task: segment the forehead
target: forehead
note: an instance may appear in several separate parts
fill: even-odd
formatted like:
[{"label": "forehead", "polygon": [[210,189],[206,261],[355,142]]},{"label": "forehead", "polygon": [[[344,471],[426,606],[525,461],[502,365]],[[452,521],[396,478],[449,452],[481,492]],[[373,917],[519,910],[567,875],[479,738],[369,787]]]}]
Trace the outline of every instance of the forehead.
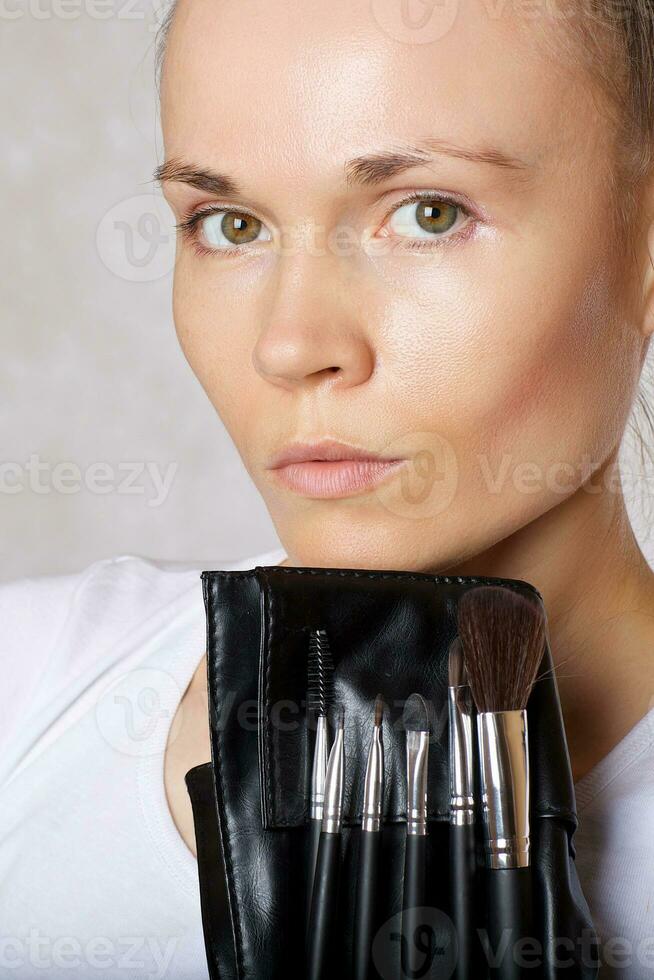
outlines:
[{"label": "forehead", "polygon": [[512,5],[479,0],[447,0],[432,7],[429,21],[419,15],[426,5],[417,6],[413,22],[405,15],[412,5],[390,0],[268,0],[179,0],[167,46],[161,85],[162,123],[167,156],[186,156],[201,161],[219,158],[230,170],[283,167],[288,177],[294,168],[303,171],[398,138],[439,137],[473,143],[488,141],[537,164],[549,156],[566,154],[574,142],[579,149],[585,137],[597,140],[604,129],[597,121],[596,99],[586,76],[567,61],[555,38],[561,29],[548,15],[545,3],[540,18],[528,18]]}]

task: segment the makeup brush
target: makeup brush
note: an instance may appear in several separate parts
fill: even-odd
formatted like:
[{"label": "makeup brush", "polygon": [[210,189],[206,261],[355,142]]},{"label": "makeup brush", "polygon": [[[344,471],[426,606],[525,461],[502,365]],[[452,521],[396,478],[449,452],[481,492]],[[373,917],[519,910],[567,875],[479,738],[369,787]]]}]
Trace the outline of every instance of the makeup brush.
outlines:
[{"label": "makeup brush", "polygon": [[337,908],[344,781],[344,716],[342,706],[338,711],[336,733],[329,755],[324,790],[324,808],[314,880],[308,935],[307,980],[323,980],[331,973],[328,959],[334,934]]},{"label": "makeup brush", "polygon": [[471,980],[473,973],[472,949],[475,932],[474,911],[475,881],[476,873],[474,791],[474,705],[467,677],[460,639],[456,637],[450,646],[448,670],[449,763],[450,791],[449,843],[451,912],[458,940],[458,953],[454,976],[455,980]]},{"label": "makeup brush", "polygon": [[[486,843],[488,937],[493,959],[490,975],[498,980],[518,980],[524,973],[516,960],[515,945],[522,937],[533,937],[533,909],[530,850],[530,805],[527,702],[545,649],[546,633],[545,614],[540,602],[508,588],[496,586],[480,586],[467,591],[460,599],[458,607],[459,632],[470,686],[477,709],[477,734],[479,747],[483,821]],[[507,930],[510,938],[498,965],[498,950],[506,941]]]},{"label": "makeup brush", "polygon": [[309,842],[307,876],[307,899],[306,904],[308,928],[315,869],[323,815],[324,792],[329,746],[328,713],[334,703],[334,668],[326,629],[317,629],[310,632],[307,677],[307,712],[316,718],[316,731],[313,756],[309,808]]},{"label": "makeup brush", "polygon": [[417,976],[424,963],[424,950],[417,942],[417,930],[422,923],[421,911],[425,901],[426,851],[427,831],[427,768],[430,731],[428,707],[424,698],[418,692],[410,695],[405,704],[403,714],[403,724],[406,734],[407,812],[402,924],[402,934],[407,951],[407,962],[402,969],[407,975]]},{"label": "makeup brush", "polygon": [[383,744],[382,740],[383,700],[378,693],[374,707],[373,731],[369,747],[365,776],[362,821],[359,846],[354,938],[354,965],[353,980],[368,980],[372,940],[375,923],[380,839],[381,841],[384,767]]}]

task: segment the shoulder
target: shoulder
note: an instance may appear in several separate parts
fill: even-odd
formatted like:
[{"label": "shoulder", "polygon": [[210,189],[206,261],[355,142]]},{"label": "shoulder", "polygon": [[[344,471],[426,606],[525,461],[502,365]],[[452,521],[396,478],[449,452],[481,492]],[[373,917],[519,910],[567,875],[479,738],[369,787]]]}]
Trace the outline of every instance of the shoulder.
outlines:
[{"label": "shoulder", "polygon": [[76,573],[21,578],[0,584],[0,714],[3,718],[1,743],[29,724],[29,718],[82,678],[104,668],[125,646],[126,639],[154,624],[163,611],[201,588],[200,569],[167,566],[135,556],[123,555],[96,561]]},{"label": "shoulder", "polygon": [[122,555],[96,561],[76,573],[22,578],[0,584],[0,610],[3,626],[0,654],[5,664],[10,655],[18,653],[22,644],[27,643],[28,659],[40,659],[68,633],[92,630],[94,638],[103,637],[109,642],[151,615],[199,578],[200,571],[186,568],[182,570],[136,556]]},{"label": "shoulder", "polygon": [[121,555],[96,561],[76,573],[22,578],[0,584],[0,712],[5,737],[31,713],[78,680],[105,668],[128,649],[146,642],[182,610],[191,608],[194,613],[202,609],[201,571],[205,568],[244,569],[281,560],[283,552],[269,551],[243,559],[230,559],[217,562],[167,562],[130,555]]}]

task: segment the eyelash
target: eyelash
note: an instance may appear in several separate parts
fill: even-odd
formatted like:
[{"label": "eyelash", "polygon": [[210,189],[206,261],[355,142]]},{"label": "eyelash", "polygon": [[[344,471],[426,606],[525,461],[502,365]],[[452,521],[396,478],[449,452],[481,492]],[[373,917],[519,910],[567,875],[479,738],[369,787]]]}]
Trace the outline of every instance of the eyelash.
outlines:
[{"label": "eyelash", "polygon": [[[421,202],[425,200],[443,202],[455,207],[465,216],[472,219],[451,235],[436,236],[432,239],[413,239],[393,248],[409,249],[417,251],[440,247],[466,239],[473,229],[476,221],[471,211],[459,200],[447,194],[437,194],[433,192],[412,192],[393,206],[385,215],[383,220],[384,224],[395,211],[408,204]],[[202,219],[216,213],[233,213],[254,216],[248,210],[212,205],[183,215],[183,220],[173,226],[193,245],[198,255],[206,255],[227,257],[237,255],[249,247],[249,243],[231,247],[211,248],[202,244],[197,233],[197,228]]]}]

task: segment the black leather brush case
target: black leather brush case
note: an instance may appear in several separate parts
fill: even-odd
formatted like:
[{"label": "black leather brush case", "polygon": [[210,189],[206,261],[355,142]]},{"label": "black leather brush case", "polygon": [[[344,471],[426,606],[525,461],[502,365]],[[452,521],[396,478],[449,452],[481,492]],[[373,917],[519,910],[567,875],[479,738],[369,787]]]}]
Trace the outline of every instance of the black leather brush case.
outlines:
[{"label": "black leather brush case", "polygon": [[[543,599],[528,582],[491,578],[438,576],[404,571],[268,566],[242,571],[206,571],[201,574],[207,621],[208,674],[212,760],[187,772],[186,780],[194,811],[203,924],[211,980],[279,980],[304,975],[306,828],[312,740],[305,716],[309,630],[326,628],[334,660],[336,701],[344,706],[346,766],[338,945],[334,949],[334,975],[345,980],[350,970],[358,836],[360,832],[363,782],[374,698],[380,692],[388,709],[384,720],[385,788],[379,923],[383,924],[375,949],[381,977],[400,977],[400,948],[395,928],[401,907],[405,832],[405,751],[401,715],[404,700],[415,690],[423,694],[433,710],[429,762],[428,904],[436,910],[435,931],[448,921],[448,749],[447,704],[448,647],[456,632],[457,603],[464,591],[477,584],[496,584]],[[548,980],[560,977],[590,979],[597,976],[597,947],[591,919],[575,870],[573,837],[577,823],[573,782],[549,647],[528,704],[531,787],[532,855],[537,927],[543,950],[525,976]],[[446,936],[428,977],[450,977],[451,938]],[[483,907],[480,903],[478,926],[484,928]]]}]

